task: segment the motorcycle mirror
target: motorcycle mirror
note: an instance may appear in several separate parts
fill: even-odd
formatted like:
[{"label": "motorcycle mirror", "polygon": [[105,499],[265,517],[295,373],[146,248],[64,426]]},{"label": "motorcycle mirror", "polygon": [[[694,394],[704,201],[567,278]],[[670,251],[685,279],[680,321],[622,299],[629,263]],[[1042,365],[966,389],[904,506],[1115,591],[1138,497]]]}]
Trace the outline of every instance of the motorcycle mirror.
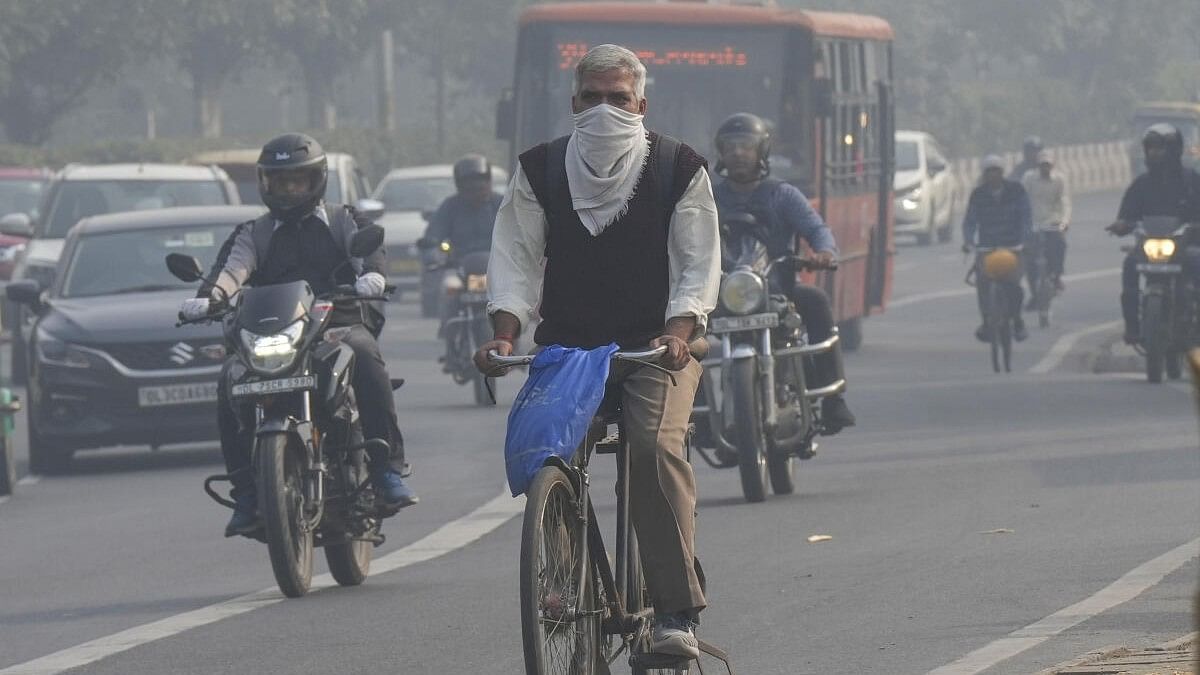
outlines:
[{"label": "motorcycle mirror", "polygon": [[169,271],[177,278],[186,282],[195,282],[201,280],[203,277],[202,269],[199,261],[195,257],[177,253],[171,253],[166,256],[166,264]]},{"label": "motorcycle mirror", "polygon": [[361,228],[355,233],[350,243],[349,252],[354,258],[365,258],[383,246],[385,234],[384,229],[378,225],[372,224]]}]

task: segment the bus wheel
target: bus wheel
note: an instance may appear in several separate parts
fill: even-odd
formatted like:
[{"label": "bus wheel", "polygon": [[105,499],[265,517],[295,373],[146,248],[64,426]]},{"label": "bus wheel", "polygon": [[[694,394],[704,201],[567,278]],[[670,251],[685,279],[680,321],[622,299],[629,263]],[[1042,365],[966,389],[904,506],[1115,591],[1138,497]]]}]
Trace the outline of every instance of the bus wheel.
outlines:
[{"label": "bus wheel", "polygon": [[862,318],[858,317],[843,322],[838,325],[839,333],[843,350],[848,351],[855,351],[859,349],[863,340]]}]

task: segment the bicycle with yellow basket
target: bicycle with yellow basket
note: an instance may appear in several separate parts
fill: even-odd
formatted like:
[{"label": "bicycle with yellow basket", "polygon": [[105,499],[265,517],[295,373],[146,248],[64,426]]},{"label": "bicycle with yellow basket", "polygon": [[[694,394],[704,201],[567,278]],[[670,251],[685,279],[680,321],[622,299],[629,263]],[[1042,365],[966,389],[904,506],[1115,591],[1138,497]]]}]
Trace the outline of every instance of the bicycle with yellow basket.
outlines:
[{"label": "bicycle with yellow basket", "polygon": [[[977,287],[981,314],[984,322],[977,334],[977,338],[990,344],[991,360],[995,372],[1011,372],[1012,342],[1025,340],[1026,335],[1024,325],[1020,315],[1023,298],[1023,292],[1020,285],[1021,275],[1021,265],[1020,258],[1022,245],[1008,247],[972,247],[976,255],[976,262],[967,273],[966,284]],[[964,245],[964,252],[971,250]]]}]

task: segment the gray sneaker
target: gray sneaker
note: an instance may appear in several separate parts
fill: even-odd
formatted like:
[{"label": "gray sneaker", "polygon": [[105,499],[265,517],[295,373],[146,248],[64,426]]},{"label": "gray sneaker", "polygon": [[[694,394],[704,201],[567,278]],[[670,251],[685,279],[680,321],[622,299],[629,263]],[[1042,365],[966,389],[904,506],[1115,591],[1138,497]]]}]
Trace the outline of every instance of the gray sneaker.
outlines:
[{"label": "gray sneaker", "polygon": [[698,643],[694,632],[696,624],[682,614],[671,614],[655,620],[652,631],[650,649],[652,653],[666,654],[689,659],[699,659]]}]

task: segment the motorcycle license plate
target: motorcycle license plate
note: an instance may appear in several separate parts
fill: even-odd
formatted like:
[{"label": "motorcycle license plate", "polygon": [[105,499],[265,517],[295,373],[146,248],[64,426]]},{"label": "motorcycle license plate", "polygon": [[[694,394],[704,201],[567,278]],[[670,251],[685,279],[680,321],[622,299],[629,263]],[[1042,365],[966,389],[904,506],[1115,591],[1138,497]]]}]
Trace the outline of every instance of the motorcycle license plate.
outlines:
[{"label": "motorcycle license plate", "polygon": [[316,378],[312,375],[301,376],[245,383],[234,385],[231,390],[232,395],[236,397],[278,393],[311,389],[316,388]]},{"label": "motorcycle license plate", "polygon": [[212,402],[217,401],[217,383],[213,382],[201,383],[143,387],[138,388],[138,407],[152,407]]},{"label": "motorcycle license plate", "polygon": [[467,304],[471,304],[488,303],[488,296],[486,292],[465,292],[460,295],[461,302]]},{"label": "motorcycle license plate", "polygon": [[720,317],[712,319],[708,332],[715,333],[722,333],[773,328],[778,325],[778,315],[774,313],[764,313],[746,316]]},{"label": "motorcycle license plate", "polygon": [[1182,264],[1163,263],[1159,264],[1149,263],[1138,263],[1137,268],[1138,272],[1155,273],[1161,274],[1166,273],[1174,274],[1182,272]]}]

